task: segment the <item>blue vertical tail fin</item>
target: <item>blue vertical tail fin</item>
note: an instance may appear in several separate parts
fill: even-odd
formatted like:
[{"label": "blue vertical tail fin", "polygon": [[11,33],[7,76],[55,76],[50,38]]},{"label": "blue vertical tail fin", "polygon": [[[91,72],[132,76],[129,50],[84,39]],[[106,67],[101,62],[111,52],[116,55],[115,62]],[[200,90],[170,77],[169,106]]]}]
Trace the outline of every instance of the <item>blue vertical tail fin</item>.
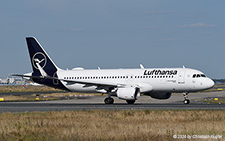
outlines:
[{"label": "blue vertical tail fin", "polygon": [[26,37],[26,40],[30,56],[31,63],[33,70],[33,76],[49,76],[53,77],[59,68],[57,67],[51,59],[46,52],[39,43],[36,39],[37,38],[31,37]]},{"label": "blue vertical tail fin", "polygon": [[33,71],[32,73],[22,75],[18,74],[13,74],[10,76],[17,76],[25,78],[28,78],[34,82],[48,86],[65,90],[69,91],[63,83],[59,80],[58,76],[58,72],[60,69],[54,63],[45,51],[41,46],[37,40],[33,37],[27,37],[26,40],[29,53],[30,57],[30,59]]}]

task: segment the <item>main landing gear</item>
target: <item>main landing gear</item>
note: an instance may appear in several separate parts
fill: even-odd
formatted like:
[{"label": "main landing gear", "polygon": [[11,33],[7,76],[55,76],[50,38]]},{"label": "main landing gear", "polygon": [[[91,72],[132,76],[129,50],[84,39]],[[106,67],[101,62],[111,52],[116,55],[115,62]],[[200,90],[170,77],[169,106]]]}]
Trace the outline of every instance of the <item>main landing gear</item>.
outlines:
[{"label": "main landing gear", "polygon": [[104,104],[113,104],[114,103],[114,99],[112,98],[111,97],[111,90],[109,90],[108,92],[108,96],[109,97],[105,98],[104,102],[106,103]]},{"label": "main landing gear", "polygon": [[106,103],[104,104],[113,104],[114,103],[114,99],[110,97],[106,97],[108,98],[105,98],[104,102]]},{"label": "main landing gear", "polygon": [[189,104],[190,102],[190,100],[188,98],[188,93],[183,93],[184,99],[183,103],[185,104]]},{"label": "main landing gear", "polygon": [[[104,102],[106,103],[104,104],[113,104],[114,103],[114,99],[112,98],[111,97],[112,94],[111,89],[107,91],[108,96],[109,97],[105,98]],[[135,100],[126,100],[127,104],[134,104],[135,102]]]},{"label": "main landing gear", "polygon": [[126,100],[127,104],[134,104],[135,102],[135,100]]}]

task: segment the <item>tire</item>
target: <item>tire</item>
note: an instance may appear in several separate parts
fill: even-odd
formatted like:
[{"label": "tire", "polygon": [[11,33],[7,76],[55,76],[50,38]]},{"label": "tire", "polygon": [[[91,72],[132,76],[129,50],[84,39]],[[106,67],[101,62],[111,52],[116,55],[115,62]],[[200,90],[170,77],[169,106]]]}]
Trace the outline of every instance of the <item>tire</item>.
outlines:
[{"label": "tire", "polygon": [[185,99],[183,102],[185,103],[183,104],[189,104],[190,102],[190,100],[189,99]]},{"label": "tire", "polygon": [[114,99],[112,98],[105,98],[104,102],[106,103],[104,104],[113,104],[114,103]]},{"label": "tire", "polygon": [[127,104],[134,104],[135,102],[135,100],[126,100]]}]

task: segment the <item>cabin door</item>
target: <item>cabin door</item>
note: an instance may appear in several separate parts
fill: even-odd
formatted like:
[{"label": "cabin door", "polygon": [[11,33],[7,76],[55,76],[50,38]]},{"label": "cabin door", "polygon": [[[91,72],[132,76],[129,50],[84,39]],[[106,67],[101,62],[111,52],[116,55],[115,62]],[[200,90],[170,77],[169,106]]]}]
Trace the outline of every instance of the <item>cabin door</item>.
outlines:
[{"label": "cabin door", "polygon": [[179,71],[178,80],[178,84],[182,84],[185,83],[185,69]]}]

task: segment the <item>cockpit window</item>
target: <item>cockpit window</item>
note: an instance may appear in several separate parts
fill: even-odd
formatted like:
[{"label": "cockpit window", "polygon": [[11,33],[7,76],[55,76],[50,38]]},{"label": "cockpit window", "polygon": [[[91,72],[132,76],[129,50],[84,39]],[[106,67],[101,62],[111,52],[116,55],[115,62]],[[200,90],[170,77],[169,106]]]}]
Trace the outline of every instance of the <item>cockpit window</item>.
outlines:
[{"label": "cockpit window", "polygon": [[204,74],[193,74],[193,78],[206,77]]},{"label": "cockpit window", "polygon": [[203,74],[201,74],[201,77],[207,77]]}]

